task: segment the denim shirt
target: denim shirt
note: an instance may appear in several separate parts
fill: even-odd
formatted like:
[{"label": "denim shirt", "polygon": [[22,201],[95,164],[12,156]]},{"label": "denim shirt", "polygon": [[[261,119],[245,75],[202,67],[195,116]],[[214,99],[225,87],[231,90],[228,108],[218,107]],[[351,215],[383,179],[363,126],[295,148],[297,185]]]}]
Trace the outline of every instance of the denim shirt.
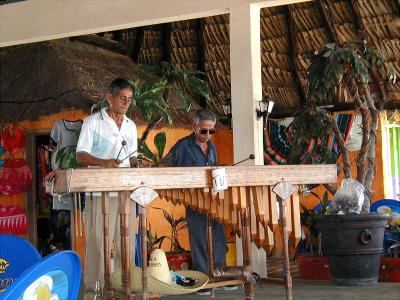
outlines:
[{"label": "denim shirt", "polygon": [[196,142],[194,132],[192,134],[180,140],[172,147],[167,156],[163,158],[162,162],[175,166],[189,167],[196,166],[217,166],[217,157],[215,145],[210,141],[208,141],[208,158],[204,153]]}]

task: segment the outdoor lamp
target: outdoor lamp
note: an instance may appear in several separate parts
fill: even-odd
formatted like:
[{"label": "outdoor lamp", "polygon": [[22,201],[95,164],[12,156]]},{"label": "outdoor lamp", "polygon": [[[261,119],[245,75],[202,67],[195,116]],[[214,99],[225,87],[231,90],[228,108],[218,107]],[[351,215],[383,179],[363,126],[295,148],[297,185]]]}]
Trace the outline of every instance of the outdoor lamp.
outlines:
[{"label": "outdoor lamp", "polygon": [[222,108],[225,116],[231,116],[231,103],[229,101],[225,101],[222,105]]},{"label": "outdoor lamp", "polygon": [[221,119],[220,117],[220,119],[225,121],[229,126],[229,129],[232,129],[231,124],[232,115],[231,110],[231,102],[229,100],[231,99],[227,99],[222,105],[222,107],[224,115]]},{"label": "outdoor lamp", "polygon": [[261,101],[258,102],[258,104],[259,108],[257,109],[256,110],[257,119],[260,119],[261,117],[265,117],[267,118],[268,116],[272,111],[274,105],[274,101],[268,96]]}]

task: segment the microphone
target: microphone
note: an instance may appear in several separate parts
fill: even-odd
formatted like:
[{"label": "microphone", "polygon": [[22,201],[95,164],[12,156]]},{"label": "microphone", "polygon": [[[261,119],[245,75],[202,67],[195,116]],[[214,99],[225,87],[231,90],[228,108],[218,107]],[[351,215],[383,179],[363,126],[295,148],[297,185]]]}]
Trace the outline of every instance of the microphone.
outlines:
[{"label": "microphone", "polygon": [[238,165],[239,164],[250,159],[252,160],[255,159],[255,155],[254,154],[250,154],[249,157],[242,160],[238,162],[233,164],[232,166]]},{"label": "microphone", "polygon": [[116,160],[118,160],[118,159],[123,148],[123,147],[128,143],[124,140],[123,139],[121,143],[122,145],[117,156]]}]

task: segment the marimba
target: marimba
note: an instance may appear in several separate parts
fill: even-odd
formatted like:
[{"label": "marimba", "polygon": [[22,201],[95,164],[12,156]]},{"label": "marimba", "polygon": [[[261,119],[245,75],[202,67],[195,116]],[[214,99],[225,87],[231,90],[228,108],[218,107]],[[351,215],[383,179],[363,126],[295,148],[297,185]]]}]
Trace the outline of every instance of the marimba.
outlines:
[{"label": "marimba", "polygon": [[[301,237],[299,198],[297,184],[308,184],[333,183],[337,181],[337,170],[335,165],[286,165],[282,166],[237,166],[225,167],[228,185],[228,190],[213,194],[211,170],[218,167],[152,168],[78,169],[56,170],[54,193],[85,192],[102,192],[104,229],[105,294],[107,299],[111,299],[115,293],[110,285],[110,246],[108,242],[108,227],[109,203],[108,192],[119,192],[122,260],[122,283],[124,299],[131,299],[135,297],[130,288],[129,241],[130,237],[129,228],[130,202],[129,193],[139,188],[148,187],[156,191],[160,197],[177,204],[182,204],[209,215],[209,234],[210,282],[207,287],[212,288],[217,286],[242,283],[245,287],[245,299],[254,299],[254,283],[252,279],[251,241],[270,252],[274,245],[274,232],[281,224],[284,241],[284,278],[288,299],[291,299],[291,280],[289,268],[288,242],[289,238],[295,246]],[[212,247],[211,218],[232,226],[242,239],[243,257],[243,267],[231,268],[222,273],[214,271]],[[147,280],[146,205],[140,209],[140,227],[142,242],[142,261],[143,267],[141,299],[148,299]],[[281,183],[289,183],[296,187],[282,198],[273,191],[273,187]],[[221,282],[221,278],[212,277],[217,274],[225,274],[227,278]],[[279,217],[276,208],[279,203]]]}]

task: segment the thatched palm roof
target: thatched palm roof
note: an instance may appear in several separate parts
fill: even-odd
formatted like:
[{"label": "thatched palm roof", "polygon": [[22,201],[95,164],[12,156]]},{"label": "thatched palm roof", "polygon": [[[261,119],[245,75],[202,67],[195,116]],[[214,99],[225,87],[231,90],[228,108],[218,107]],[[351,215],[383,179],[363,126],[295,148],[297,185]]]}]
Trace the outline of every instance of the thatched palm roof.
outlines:
[{"label": "thatched palm roof", "polygon": [[[393,66],[398,76],[400,75],[400,37],[399,2],[394,0],[319,0],[311,2],[261,9],[261,48],[263,95],[269,95],[276,103],[275,114],[289,114],[305,102],[307,60],[303,57],[305,53],[315,51],[330,42],[351,42],[361,38],[367,38],[368,42],[379,49],[387,62]],[[221,104],[230,98],[229,14],[200,19],[176,22],[165,24],[149,26],[121,31],[104,33],[104,37],[119,41],[131,49],[131,58],[140,63],[156,63],[162,60],[167,60],[184,68],[204,70],[213,95],[212,109],[222,114]],[[400,103],[400,81],[392,85],[381,72],[384,88],[388,100],[387,107],[398,107]],[[352,104],[336,103],[336,109],[351,108]],[[381,96],[377,84],[372,84],[371,88],[377,97]]]},{"label": "thatched palm roof", "polygon": [[[1,119],[18,120],[47,114],[67,108],[86,108],[103,97],[103,87],[113,78],[117,76],[130,78],[138,76],[139,68],[131,62],[153,64],[165,60],[186,69],[204,71],[212,93],[213,101],[209,104],[213,110],[222,115],[221,104],[230,99],[229,15],[221,15],[206,18],[149,26],[99,34],[103,38],[110,42],[107,47],[96,36],[85,36],[71,39],[12,48],[1,60]],[[306,102],[306,70],[309,62],[303,57],[305,53],[315,51],[328,42],[351,42],[360,38],[367,38],[369,44],[378,48],[388,63],[392,65],[397,75],[400,76],[400,37],[399,0],[319,0],[311,2],[261,9],[261,51],[263,94],[271,97],[276,103],[273,114],[278,115],[289,115]],[[378,78],[373,78],[371,88],[375,97],[385,96],[387,100],[386,108],[400,107],[400,82],[392,84],[381,71]],[[334,104],[336,110],[351,108],[353,104],[342,101]],[[186,114],[178,111],[174,117],[183,122]],[[17,105],[13,102],[33,102]],[[381,79],[383,84],[379,85]]]},{"label": "thatched palm roof", "polygon": [[[105,40],[99,37],[91,37],[90,44],[75,40],[63,39],[8,48],[0,56],[0,65],[1,69],[0,76],[1,83],[0,88],[1,101],[0,112],[0,121],[4,122],[11,121],[19,121],[27,119],[34,119],[69,109],[83,109],[89,112],[93,103],[100,102],[104,97],[109,83],[116,78],[121,77],[130,80],[141,78],[150,79],[148,75],[144,74],[140,67],[132,61],[130,57],[122,54],[125,48],[118,43]],[[178,109],[177,111],[169,111],[176,125],[191,123],[188,114]],[[140,124],[146,123],[140,113],[135,112],[133,119]],[[172,100],[173,104],[179,108],[183,107],[178,100]],[[93,45],[96,42],[98,46]]]}]

